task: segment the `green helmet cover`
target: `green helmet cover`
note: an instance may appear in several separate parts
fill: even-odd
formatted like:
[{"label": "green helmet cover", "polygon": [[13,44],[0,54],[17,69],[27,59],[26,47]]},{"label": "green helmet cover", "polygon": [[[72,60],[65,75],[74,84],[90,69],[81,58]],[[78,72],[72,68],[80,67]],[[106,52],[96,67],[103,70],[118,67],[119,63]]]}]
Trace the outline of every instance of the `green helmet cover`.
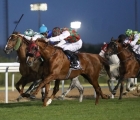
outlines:
[{"label": "green helmet cover", "polygon": [[131,29],[127,29],[125,32],[126,35],[129,36],[133,34],[133,31]]}]

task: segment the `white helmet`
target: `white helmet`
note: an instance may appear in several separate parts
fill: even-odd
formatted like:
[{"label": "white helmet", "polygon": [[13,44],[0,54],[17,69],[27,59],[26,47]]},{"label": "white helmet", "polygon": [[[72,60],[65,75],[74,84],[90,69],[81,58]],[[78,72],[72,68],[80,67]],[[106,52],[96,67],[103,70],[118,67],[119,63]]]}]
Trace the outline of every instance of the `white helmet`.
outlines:
[{"label": "white helmet", "polygon": [[34,31],[32,29],[28,29],[23,33],[27,36],[31,36],[30,37],[34,36]]}]

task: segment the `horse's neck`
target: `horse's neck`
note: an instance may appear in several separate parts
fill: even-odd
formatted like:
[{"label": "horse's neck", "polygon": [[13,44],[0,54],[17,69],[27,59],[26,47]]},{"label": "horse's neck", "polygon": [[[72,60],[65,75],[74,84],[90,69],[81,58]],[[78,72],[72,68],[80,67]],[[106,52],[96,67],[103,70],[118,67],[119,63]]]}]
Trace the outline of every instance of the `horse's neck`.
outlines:
[{"label": "horse's neck", "polygon": [[23,42],[17,51],[17,54],[19,58],[20,61],[25,61],[26,59],[26,51],[27,45],[24,43]]},{"label": "horse's neck", "polygon": [[33,71],[38,72],[39,69],[42,62],[38,59],[36,61],[35,59],[33,66],[31,68]]},{"label": "horse's neck", "polygon": [[54,48],[54,47],[49,45],[47,46],[43,45],[46,43],[42,44],[44,43],[41,44],[41,43],[38,44],[39,48],[39,51],[41,55],[43,58],[48,59],[52,56],[54,56],[52,55],[56,52],[56,48]]},{"label": "horse's neck", "polygon": [[123,48],[121,45],[118,49],[118,54],[117,54],[120,60],[124,60],[130,57],[131,57],[132,53],[129,49],[128,51],[128,48]]}]

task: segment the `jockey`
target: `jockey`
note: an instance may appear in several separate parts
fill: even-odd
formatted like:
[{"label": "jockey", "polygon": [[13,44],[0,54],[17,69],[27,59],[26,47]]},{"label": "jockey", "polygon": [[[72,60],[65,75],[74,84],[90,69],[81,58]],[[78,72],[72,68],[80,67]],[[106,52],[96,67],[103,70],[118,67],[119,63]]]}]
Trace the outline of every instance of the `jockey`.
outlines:
[{"label": "jockey", "polygon": [[102,47],[101,48],[101,52],[98,54],[102,57],[106,57],[104,55],[106,51],[107,45],[109,45],[105,42],[104,42]]},{"label": "jockey", "polygon": [[38,38],[50,38],[52,33],[52,31],[47,29],[47,28],[43,23],[39,29],[39,32],[35,32],[31,29],[27,29],[24,33],[25,36],[24,37],[29,40],[32,40],[30,39],[35,40]]},{"label": "jockey", "polygon": [[131,45],[133,50],[136,54],[140,54],[140,46],[138,45],[140,38],[140,36],[138,32],[136,31],[132,31],[131,29],[127,29],[125,33],[127,37],[124,41],[125,44],[130,44]]},{"label": "jockey", "polygon": [[81,68],[80,67],[79,62],[77,56],[72,52],[75,52],[81,48],[82,46],[82,41],[79,34],[73,29],[67,28],[62,28],[60,29],[59,27],[55,27],[53,30],[52,37],[48,39],[51,42],[58,42],[59,40],[59,43],[55,45],[55,46],[59,47],[63,49],[65,54],[67,54],[70,58],[72,62],[71,67],[77,69]]}]

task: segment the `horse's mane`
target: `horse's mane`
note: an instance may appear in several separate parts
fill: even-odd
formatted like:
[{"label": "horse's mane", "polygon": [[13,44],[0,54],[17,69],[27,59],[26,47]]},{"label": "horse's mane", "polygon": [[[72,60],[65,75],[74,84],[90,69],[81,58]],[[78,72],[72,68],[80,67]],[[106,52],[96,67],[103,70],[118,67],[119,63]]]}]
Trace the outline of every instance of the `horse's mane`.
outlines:
[{"label": "horse's mane", "polygon": [[37,37],[36,42],[41,42],[47,44],[49,43],[44,39],[46,38],[38,38]]},{"label": "horse's mane", "polygon": [[116,40],[123,48],[128,48],[129,51],[133,53],[134,53],[132,46],[129,44],[125,44],[123,43],[124,39],[123,37],[123,39],[119,38]]},{"label": "horse's mane", "polygon": [[49,43],[51,42],[45,40],[47,39],[44,38],[39,38],[34,42],[38,43],[36,42],[41,42],[45,44],[46,47],[48,45],[54,47],[63,51],[63,49],[59,47],[55,46]]},{"label": "horse's mane", "polygon": [[11,34],[16,34],[16,35],[21,33],[17,31],[15,31]]}]

